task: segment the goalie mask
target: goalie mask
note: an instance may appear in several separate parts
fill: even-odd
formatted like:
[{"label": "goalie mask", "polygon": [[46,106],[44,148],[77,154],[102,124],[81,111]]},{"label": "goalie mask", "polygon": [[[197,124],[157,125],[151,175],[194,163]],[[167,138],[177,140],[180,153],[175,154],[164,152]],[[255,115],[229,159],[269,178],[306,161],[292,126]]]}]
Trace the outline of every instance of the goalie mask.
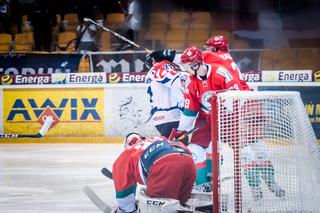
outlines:
[{"label": "goalie mask", "polygon": [[205,49],[214,52],[221,51],[226,52],[230,51],[228,49],[228,42],[222,35],[218,35],[218,36],[211,37],[206,43]]},{"label": "goalie mask", "polygon": [[188,72],[190,74],[194,76],[205,76],[207,72],[203,62],[202,52],[198,49],[195,47],[189,47],[182,53],[181,57],[181,61],[183,65]]},{"label": "goalie mask", "polygon": [[128,148],[135,145],[136,144],[140,142],[146,138],[140,135],[141,134],[135,133],[134,132],[132,133],[127,134],[127,135],[124,142],[124,148]]}]

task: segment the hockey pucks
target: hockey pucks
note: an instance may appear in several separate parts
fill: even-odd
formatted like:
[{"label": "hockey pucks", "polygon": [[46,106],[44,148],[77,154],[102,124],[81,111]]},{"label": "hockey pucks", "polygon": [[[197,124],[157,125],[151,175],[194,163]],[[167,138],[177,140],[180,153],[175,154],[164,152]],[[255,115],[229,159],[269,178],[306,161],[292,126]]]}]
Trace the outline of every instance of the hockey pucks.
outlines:
[{"label": "hockey pucks", "polygon": [[120,76],[116,73],[111,73],[111,75],[110,73],[108,77],[109,79],[109,83],[118,83],[120,80]]},{"label": "hockey pucks", "polygon": [[4,85],[9,85],[13,83],[13,78],[9,75],[5,75],[1,77],[1,83]]}]

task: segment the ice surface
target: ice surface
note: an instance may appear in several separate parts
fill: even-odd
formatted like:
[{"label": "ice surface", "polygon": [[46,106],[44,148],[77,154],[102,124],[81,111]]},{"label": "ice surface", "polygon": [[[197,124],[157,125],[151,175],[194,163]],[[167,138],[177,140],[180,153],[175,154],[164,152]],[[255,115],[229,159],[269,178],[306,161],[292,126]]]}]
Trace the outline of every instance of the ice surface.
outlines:
[{"label": "ice surface", "polygon": [[121,151],[123,147],[122,144],[0,144],[0,213],[47,213],[100,212],[81,190],[85,185],[89,185],[104,201],[113,206],[115,205],[115,194],[112,181],[105,177],[100,172],[101,168],[105,167],[112,169],[113,162]]}]

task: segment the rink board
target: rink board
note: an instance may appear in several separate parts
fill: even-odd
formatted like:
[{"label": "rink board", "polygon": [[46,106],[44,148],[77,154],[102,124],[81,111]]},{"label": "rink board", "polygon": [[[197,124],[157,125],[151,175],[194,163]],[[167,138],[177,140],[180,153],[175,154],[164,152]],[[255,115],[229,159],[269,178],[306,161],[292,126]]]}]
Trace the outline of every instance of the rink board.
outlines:
[{"label": "rink board", "polygon": [[[146,91],[146,85],[142,84],[119,84],[97,85],[69,85],[68,87],[61,85],[14,86],[2,86],[0,94],[0,112],[0,134],[36,134],[40,129],[42,125],[40,122],[43,116],[53,115],[54,120],[53,124],[45,136],[48,140],[42,140],[28,139],[22,141],[38,141],[51,143],[63,142],[67,141],[71,142],[96,143],[96,138],[102,138],[97,141],[106,143],[113,142],[118,143],[119,139],[131,132],[138,132],[150,136],[157,134],[156,130],[149,118],[150,108]],[[14,143],[14,141],[21,142],[19,139],[9,140]],[[0,143],[9,141],[0,139]],[[61,137],[67,139],[59,139]]]},{"label": "rink board", "polygon": [[[43,115],[53,114],[57,121],[49,130],[45,136],[48,140],[29,139],[19,140],[21,139],[8,140],[0,139],[0,143],[17,142],[35,142],[62,143],[66,142],[77,143],[97,143],[107,143],[117,141],[113,138],[122,138],[127,134],[131,132],[137,132],[149,136],[158,135],[150,117],[150,107],[147,92],[147,84],[135,83],[121,84],[76,84],[64,85],[60,84],[54,85],[0,85],[0,134],[36,134],[41,128],[39,121]],[[248,84],[257,91],[259,86],[288,86],[315,87],[320,88],[320,82],[314,82],[266,83],[257,82]],[[96,141],[95,138],[103,138]],[[59,139],[60,137],[68,139]]]}]

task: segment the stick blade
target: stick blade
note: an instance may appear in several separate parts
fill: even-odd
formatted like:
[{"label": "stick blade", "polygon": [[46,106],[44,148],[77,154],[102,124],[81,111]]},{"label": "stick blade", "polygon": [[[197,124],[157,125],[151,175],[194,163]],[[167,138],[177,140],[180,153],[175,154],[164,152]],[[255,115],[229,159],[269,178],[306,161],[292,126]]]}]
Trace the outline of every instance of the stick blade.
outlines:
[{"label": "stick blade", "polygon": [[101,171],[102,174],[110,179],[113,179],[112,172],[106,168],[102,168]]},{"label": "stick blade", "polygon": [[43,125],[38,134],[40,134],[40,136],[44,136],[51,126],[53,122],[53,120],[52,116],[48,116],[43,124]]},{"label": "stick blade", "polygon": [[110,213],[112,212],[112,208],[106,204],[103,200],[99,198],[97,194],[88,186],[85,186],[83,189],[84,192],[88,197],[102,212],[106,213]]}]

